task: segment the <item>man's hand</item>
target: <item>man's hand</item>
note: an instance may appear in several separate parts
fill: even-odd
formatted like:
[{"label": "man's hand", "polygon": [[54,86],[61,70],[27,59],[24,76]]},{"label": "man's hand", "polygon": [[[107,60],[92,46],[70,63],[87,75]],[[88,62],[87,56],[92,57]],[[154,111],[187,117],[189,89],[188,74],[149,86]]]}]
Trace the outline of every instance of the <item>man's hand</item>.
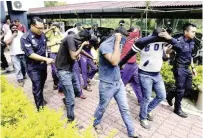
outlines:
[{"label": "man's hand", "polygon": [[168,40],[171,40],[173,38],[167,33],[169,32],[164,31],[166,32],[161,32],[157,35],[160,37],[162,37]]},{"label": "man's hand", "polygon": [[15,37],[16,37],[18,33],[16,32],[15,31],[12,35]]},{"label": "man's hand", "polygon": [[195,68],[192,69],[193,76],[197,76],[197,72]]},{"label": "man's hand", "polygon": [[55,63],[55,60],[51,58],[47,58],[46,60],[47,64],[50,64]]},{"label": "man's hand", "polygon": [[89,45],[89,41],[84,41],[81,45],[82,47],[86,45]]}]

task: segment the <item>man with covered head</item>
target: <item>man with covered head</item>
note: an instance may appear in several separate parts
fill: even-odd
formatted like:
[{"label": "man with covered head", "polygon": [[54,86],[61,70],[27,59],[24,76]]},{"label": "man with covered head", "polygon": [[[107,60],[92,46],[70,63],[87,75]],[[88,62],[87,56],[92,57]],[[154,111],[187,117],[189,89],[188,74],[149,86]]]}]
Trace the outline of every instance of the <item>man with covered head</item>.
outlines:
[{"label": "man with covered head", "polygon": [[74,102],[75,96],[74,91],[79,91],[75,93],[80,93],[78,88],[81,86],[77,86],[80,84],[79,81],[77,74],[77,73],[74,68],[74,65],[78,58],[82,50],[85,45],[89,44],[89,42],[88,42],[91,38],[91,37],[90,33],[86,30],[83,30],[77,34],[69,35],[67,36],[63,39],[56,58],[56,66],[58,71],[59,77],[59,79],[62,84],[63,90],[65,95],[65,99],[67,111],[67,117],[69,122],[72,122],[75,118],[74,114],[74,110],[75,100]]},{"label": "man with covered head", "polygon": [[[121,61],[119,64],[121,66],[127,62],[130,58],[138,52],[140,52],[140,62],[138,71],[139,73],[139,80],[141,88],[142,93],[142,97],[140,105],[140,122],[141,126],[149,130],[151,126],[148,121],[153,121],[153,118],[151,113],[160,103],[162,101],[166,98],[166,92],[164,83],[161,75],[160,72],[162,66],[163,60],[163,55],[166,55],[165,45],[169,46],[168,45],[168,43],[174,44],[174,40],[168,40],[165,38],[161,38],[164,37],[161,33],[166,32],[165,29],[160,28],[156,28],[158,29],[155,29],[152,35],[136,40],[133,46],[129,52],[127,54]],[[156,96],[151,102],[152,89],[156,92]]]},{"label": "man with covered head", "polygon": [[127,30],[123,27],[119,28],[116,29],[116,33],[114,34],[103,42],[101,44],[99,48],[99,81],[100,79],[99,86],[99,103],[94,115],[95,120],[94,121],[93,126],[95,127],[96,131],[102,131],[102,128],[100,124],[101,120],[106,109],[113,97],[115,99],[117,103],[123,120],[127,128],[128,134],[129,137],[133,138],[137,138],[139,137],[135,136],[134,125],[129,110],[125,88],[125,87],[122,80],[121,81],[120,69],[118,65],[120,58],[121,53],[120,46],[122,37],[126,37],[128,34]]}]

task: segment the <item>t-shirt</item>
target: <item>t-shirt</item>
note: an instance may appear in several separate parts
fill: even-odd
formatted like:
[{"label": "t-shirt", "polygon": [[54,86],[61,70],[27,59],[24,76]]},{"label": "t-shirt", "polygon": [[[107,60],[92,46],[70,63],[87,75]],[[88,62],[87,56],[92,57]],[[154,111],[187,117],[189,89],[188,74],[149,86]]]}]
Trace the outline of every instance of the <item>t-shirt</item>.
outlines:
[{"label": "t-shirt", "polygon": [[160,72],[163,62],[163,58],[162,60],[163,54],[163,50],[165,42],[154,42],[149,44],[140,51],[140,60],[139,69],[140,69],[147,72]]},{"label": "t-shirt", "polygon": [[[10,47],[10,55],[13,55],[24,54],[24,51],[22,51],[20,40],[23,35],[24,34],[20,31],[19,30],[17,36],[13,38],[13,40],[10,44],[9,49]],[[8,38],[12,37],[12,33],[10,31],[8,35],[9,37]]]},{"label": "t-shirt", "polygon": [[[135,32],[131,32],[127,38],[126,42],[122,50],[121,55],[121,59],[130,51],[134,43],[134,41],[140,37],[139,32],[139,31]],[[135,55],[129,59],[127,63],[135,63],[136,61],[136,55]]]},{"label": "t-shirt", "polygon": [[109,83],[113,83],[115,81],[119,81],[121,77],[120,74],[120,70],[119,66],[113,66],[104,56],[104,55],[109,53],[113,53],[114,49],[115,41],[116,38],[114,34],[113,36],[110,37],[103,42],[101,44],[99,48],[99,79],[102,81]]},{"label": "t-shirt", "polygon": [[70,51],[76,51],[78,49],[78,45],[82,43],[81,42],[77,35],[69,35],[63,39],[61,45],[59,49],[58,54],[56,58],[56,63],[55,63],[58,70],[63,70],[72,71],[73,66],[74,64],[74,60],[71,58],[69,50]]}]

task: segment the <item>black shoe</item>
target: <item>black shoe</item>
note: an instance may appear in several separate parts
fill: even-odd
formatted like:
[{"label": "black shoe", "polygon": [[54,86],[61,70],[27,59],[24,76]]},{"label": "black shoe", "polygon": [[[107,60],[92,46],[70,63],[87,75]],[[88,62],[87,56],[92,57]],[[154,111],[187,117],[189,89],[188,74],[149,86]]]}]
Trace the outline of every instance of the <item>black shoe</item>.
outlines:
[{"label": "black shoe", "polygon": [[23,75],[23,79],[27,79],[27,78],[26,74],[24,77]]},{"label": "black shoe", "polygon": [[166,99],[169,105],[172,106],[173,106],[173,104],[172,99],[170,99],[167,97]]},{"label": "black shoe", "polygon": [[180,117],[187,118],[189,116],[187,114],[180,109],[181,110],[174,110],[174,113],[180,116]]}]

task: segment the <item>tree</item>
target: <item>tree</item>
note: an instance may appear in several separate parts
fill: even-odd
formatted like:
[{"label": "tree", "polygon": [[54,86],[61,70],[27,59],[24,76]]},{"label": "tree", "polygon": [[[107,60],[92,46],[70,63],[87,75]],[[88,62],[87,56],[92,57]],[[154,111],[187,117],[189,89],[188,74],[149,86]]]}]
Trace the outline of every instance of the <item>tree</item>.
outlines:
[{"label": "tree", "polygon": [[46,7],[51,7],[60,6],[64,6],[68,4],[66,2],[54,1],[44,1],[45,8]]}]

